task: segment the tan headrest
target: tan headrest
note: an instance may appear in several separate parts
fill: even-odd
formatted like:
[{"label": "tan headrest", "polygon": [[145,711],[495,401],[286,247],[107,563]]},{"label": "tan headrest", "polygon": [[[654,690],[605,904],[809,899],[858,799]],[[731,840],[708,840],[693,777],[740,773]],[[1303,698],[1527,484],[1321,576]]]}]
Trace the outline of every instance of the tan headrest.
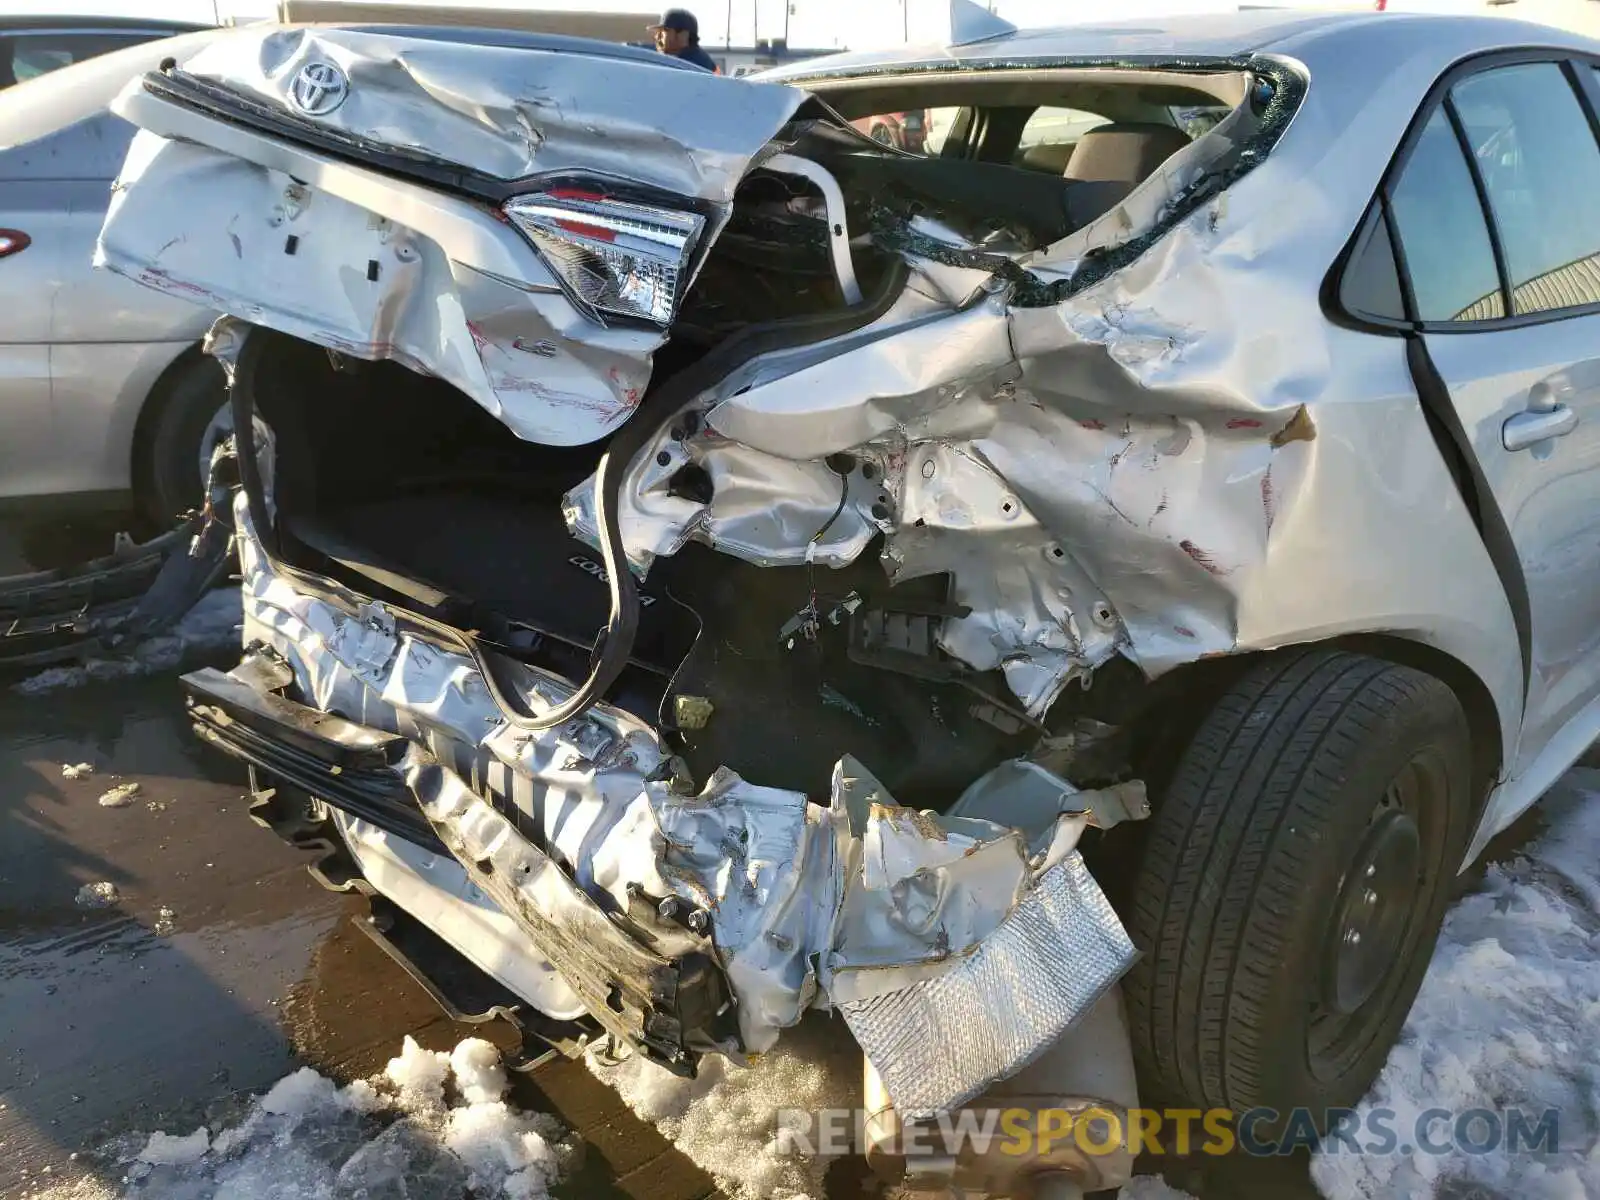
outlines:
[{"label": "tan headrest", "polygon": [[1163,162],[1189,144],[1190,140],[1179,128],[1153,123],[1112,123],[1094,129],[1084,134],[1075,147],[1063,173],[1065,179],[1089,182],[1117,182],[1135,185],[1150,177]]}]

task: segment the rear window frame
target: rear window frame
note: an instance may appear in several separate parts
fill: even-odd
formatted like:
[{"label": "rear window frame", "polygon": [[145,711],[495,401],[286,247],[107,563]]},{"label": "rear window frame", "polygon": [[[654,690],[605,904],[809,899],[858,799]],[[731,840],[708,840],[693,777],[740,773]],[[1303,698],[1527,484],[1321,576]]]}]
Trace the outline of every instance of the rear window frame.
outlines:
[{"label": "rear window frame", "polygon": [[[1560,67],[1586,120],[1600,154],[1600,57],[1568,49],[1522,47],[1490,51],[1458,61],[1437,78],[1415,113],[1360,220],[1324,278],[1322,292],[1324,311],[1338,324],[1370,332],[1394,334],[1433,333],[1457,335],[1500,331],[1600,314],[1600,302],[1516,315],[1502,247],[1502,236],[1473,158],[1462,146],[1493,251],[1506,316],[1470,321],[1418,320],[1411,277],[1405,259],[1405,248],[1391,209],[1392,193],[1434,113],[1443,111],[1459,135],[1460,123],[1450,99],[1451,89],[1463,79],[1503,67],[1544,63]],[[1350,311],[1343,303],[1344,277],[1358,249],[1374,207],[1379,209],[1388,231],[1407,315],[1401,320]]]}]

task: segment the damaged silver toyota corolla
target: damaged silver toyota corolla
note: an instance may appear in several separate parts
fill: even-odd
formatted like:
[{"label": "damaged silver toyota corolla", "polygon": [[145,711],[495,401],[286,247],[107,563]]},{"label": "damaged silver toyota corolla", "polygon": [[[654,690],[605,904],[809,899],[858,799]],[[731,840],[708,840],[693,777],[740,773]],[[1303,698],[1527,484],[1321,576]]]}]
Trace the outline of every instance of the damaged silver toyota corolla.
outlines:
[{"label": "damaged silver toyota corolla", "polygon": [[[127,87],[117,109],[140,128],[101,238],[103,266],[226,313],[209,344],[231,373],[234,426],[256,434],[216,459],[211,513],[234,529],[244,578],[244,663],[186,677],[198,732],[251,766],[259,816],[290,837],[327,841],[326,877],[373,893],[390,945],[458,1009],[506,1011],[560,1047],[604,1034],[674,1071],[765,1051],[813,1005],[838,1010],[863,1049],[880,1130],[1000,1096],[1131,1107],[1133,1061],[1151,1100],[1237,1109],[1351,1104],[1378,1070],[1418,986],[1455,872],[1580,753],[1597,725],[1595,434],[1556,444],[1594,400],[1593,344],[1594,301],[1590,217],[1558,218],[1587,188],[1545,189],[1541,153],[1600,172],[1584,46],[1500,20],[1273,14],[1023,35],[960,5],[951,47],[817,62],[786,80],[723,79],[624,49],[556,40],[509,48],[374,30],[243,28]],[[1065,1186],[1115,1186],[1130,1163],[1062,1146],[1042,1158],[938,1164],[1000,1192],[1047,1171]],[[858,132],[878,112],[921,129],[914,153]],[[1528,189],[1551,204],[1538,241],[1513,227]],[[1544,49],[1496,57],[1518,35]]]}]

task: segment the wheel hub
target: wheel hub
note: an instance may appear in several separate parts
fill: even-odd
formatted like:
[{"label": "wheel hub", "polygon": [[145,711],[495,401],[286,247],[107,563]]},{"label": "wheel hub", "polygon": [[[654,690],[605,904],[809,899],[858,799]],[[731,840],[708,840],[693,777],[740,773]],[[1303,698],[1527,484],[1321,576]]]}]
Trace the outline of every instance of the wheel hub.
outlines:
[{"label": "wheel hub", "polygon": [[1396,964],[1421,891],[1422,847],[1420,833],[1414,818],[1387,798],[1379,807],[1340,890],[1329,945],[1330,970],[1325,973],[1325,1004],[1333,1011],[1346,1016],[1362,1008]]}]

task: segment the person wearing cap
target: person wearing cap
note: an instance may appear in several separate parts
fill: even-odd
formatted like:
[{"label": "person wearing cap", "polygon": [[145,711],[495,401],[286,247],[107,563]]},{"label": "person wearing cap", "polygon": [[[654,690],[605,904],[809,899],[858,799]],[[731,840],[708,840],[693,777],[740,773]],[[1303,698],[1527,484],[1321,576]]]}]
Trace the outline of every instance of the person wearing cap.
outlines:
[{"label": "person wearing cap", "polygon": [[709,71],[720,72],[717,64],[699,44],[698,19],[686,9],[673,8],[665,11],[659,23],[650,27],[658,51],[680,58]]}]

